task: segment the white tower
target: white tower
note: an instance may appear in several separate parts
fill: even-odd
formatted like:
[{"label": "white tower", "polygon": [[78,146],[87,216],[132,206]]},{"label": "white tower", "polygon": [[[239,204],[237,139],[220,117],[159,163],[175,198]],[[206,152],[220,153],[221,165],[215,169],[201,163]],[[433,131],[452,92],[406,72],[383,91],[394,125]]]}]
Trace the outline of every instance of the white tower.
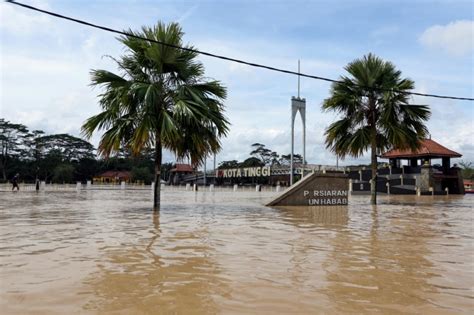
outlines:
[{"label": "white tower", "polygon": [[[293,183],[294,167],[294,156],[293,158],[294,152],[294,129],[295,119],[298,112],[299,112],[302,120],[303,130],[303,168],[306,162],[305,151],[306,153],[305,146],[306,141],[305,128],[306,122],[305,118],[306,106],[306,102],[305,98],[300,98],[300,76],[298,76],[298,97],[292,97],[291,102],[292,113],[291,122],[291,148],[290,171],[290,185],[294,184]],[[298,73],[300,73],[300,62],[298,59]],[[302,177],[304,174],[304,167],[303,169]]]}]

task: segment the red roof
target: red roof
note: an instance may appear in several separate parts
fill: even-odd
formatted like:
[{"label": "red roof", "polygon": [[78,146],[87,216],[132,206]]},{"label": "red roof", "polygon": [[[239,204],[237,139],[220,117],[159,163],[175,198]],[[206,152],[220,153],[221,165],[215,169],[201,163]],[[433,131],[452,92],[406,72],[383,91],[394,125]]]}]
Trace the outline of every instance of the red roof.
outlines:
[{"label": "red roof", "polygon": [[462,155],[454,151],[450,150],[431,139],[425,139],[421,141],[421,145],[419,149],[415,151],[413,151],[410,149],[401,150],[397,149],[393,149],[381,155],[382,158],[404,158],[427,157],[437,158],[442,157],[461,157]]},{"label": "red roof", "polygon": [[175,164],[175,167],[170,170],[172,172],[194,172],[193,168],[188,164]]},{"label": "red roof", "polygon": [[130,172],[128,171],[118,171],[110,170],[98,175],[98,177],[115,178],[130,178]]}]

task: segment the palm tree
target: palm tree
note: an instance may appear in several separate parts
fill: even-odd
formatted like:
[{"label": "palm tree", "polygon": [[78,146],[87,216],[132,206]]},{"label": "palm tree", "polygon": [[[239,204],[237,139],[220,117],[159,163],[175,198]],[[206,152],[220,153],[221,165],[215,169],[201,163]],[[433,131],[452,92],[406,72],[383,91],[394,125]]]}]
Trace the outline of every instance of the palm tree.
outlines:
[{"label": "palm tree", "polygon": [[341,158],[348,156],[359,157],[370,148],[372,177],[371,186],[371,203],[376,205],[376,188],[377,154],[394,147],[402,149],[407,148],[415,149],[419,147],[419,141],[427,136],[428,130],[424,123],[430,116],[429,106],[421,105],[409,105],[409,96],[408,92],[414,88],[414,82],[406,78],[401,78],[401,73],[393,64],[373,55],[369,54],[361,59],[356,59],[345,67],[350,76],[342,76],[338,82],[333,83],[330,97],[324,101],[322,109],[334,111],[342,115],[341,119],[337,120],[328,127],[325,132],[327,148]]},{"label": "palm tree", "polygon": [[[126,46],[126,54],[115,60],[120,71],[120,75],[104,70],[91,70],[92,85],[103,87],[103,93],[99,95],[102,112],[87,119],[82,127],[83,134],[89,139],[95,130],[106,130],[101,138],[98,149],[99,153],[106,157],[119,151],[122,146],[137,154],[144,149],[154,147],[155,171],[154,178],[155,184],[153,210],[158,211],[160,207],[160,170],[162,159],[162,149],[165,148],[175,153],[177,159],[189,158],[195,166],[200,164],[206,155],[218,152],[221,147],[220,138],[227,134],[229,123],[224,114],[223,102],[226,97],[226,89],[217,81],[204,78],[204,69],[202,64],[195,60],[197,53],[159,44],[128,36],[118,38]],[[128,31],[134,35],[182,47],[182,28],[176,23],[165,25],[159,22],[154,28],[142,27],[141,32]]]}]

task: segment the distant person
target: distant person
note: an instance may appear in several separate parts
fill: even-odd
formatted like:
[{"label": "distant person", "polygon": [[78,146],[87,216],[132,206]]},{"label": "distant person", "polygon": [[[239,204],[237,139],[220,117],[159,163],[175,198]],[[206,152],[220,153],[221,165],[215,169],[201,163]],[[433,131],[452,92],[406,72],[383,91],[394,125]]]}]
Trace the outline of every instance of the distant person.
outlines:
[{"label": "distant person", "polygon": [[12,192],[16,187],[19,192],[19,190],[18,182],[19,176],[18,172],[12,179]]}]

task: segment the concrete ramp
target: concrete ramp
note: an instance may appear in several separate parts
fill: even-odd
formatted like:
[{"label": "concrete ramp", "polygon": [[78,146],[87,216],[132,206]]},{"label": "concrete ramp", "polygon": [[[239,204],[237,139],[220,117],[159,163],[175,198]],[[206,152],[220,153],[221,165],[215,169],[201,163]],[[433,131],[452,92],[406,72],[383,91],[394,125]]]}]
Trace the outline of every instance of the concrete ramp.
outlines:
[{"label": "concrete ramp", "polygon": [[308,175],[290,187],[277,197],[267,204],[267,206],[314,206],[347,205],[348,199],[349,180],[347,175],[339,173],[315,173]]}]

